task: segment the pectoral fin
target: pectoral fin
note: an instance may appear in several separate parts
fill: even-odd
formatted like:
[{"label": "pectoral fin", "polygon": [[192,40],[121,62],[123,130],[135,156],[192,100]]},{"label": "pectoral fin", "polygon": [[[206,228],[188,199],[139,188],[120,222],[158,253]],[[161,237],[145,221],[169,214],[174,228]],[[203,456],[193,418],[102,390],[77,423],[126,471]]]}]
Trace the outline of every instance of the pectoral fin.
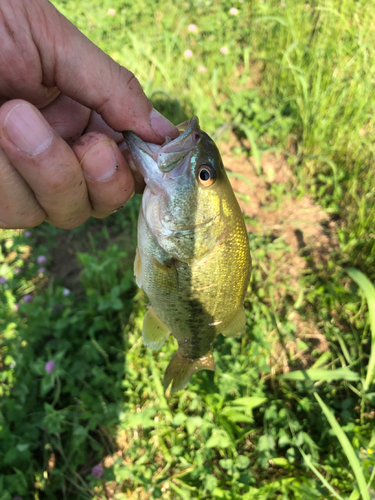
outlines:
[{"label": "pectoral fin", "polygon": [[243,333],[245,329],[246,325],[246,318],[245,311],[242,305],[238,310],[230,323],[221,332],[224,336],[229,337],[234,337],[239,335]]},{"label": "pectoral fin", "polygon": [[145,346],[153,350],[159,350],[163,345],[165,341],[168,337],[170,333],[169,329],[159,318],[155,312],[151,304],[148,308],[144,319],[142,332],[143,342]]},{"label": "pectoral fin", "polygon": [[206,355],[196,359],[190,359],[183,356],[179,348],[172,358],[166,370],[163,382],[164,389],[166,390],[172,381],[171,394],[186,387],[192,375],[193,375],[199,371],[205,369],[215,371],[215,366],[213,356],[211,351]]},{"label": "pectoral fin", "polygon": [[134,264],[134,273],[136,281],[137,286],[140,288],[142,287],[142,276],[141,261],[139,249],[137,246],[136,250],[136,254]]}]

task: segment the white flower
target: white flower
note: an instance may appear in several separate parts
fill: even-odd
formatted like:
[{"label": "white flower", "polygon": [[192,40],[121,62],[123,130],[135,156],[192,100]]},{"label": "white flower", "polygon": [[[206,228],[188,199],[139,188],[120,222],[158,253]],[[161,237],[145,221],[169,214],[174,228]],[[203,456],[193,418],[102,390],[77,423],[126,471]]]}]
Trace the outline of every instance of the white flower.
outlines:
[{"label": "white flower", "polygon": [[186,51],[185,49],[184,56],[187,58],[191,58],[193,56],[193,52],[189,49],[187,49]]},{"label": "white flower", "polygon": [[196,31],[197,30],[197,26],[194,24],[190,24],[188,27],[188,31],[192,33]]},{"label": "white flower", "polygon": [[232,15],[237,15],[239,12],[237,8],[233,7],[229,10],[229,13]]},{"label": "white flower", "polygon": [[204,73],[208,70],[207,69],[205,66],[201,65],[200,65],[197,70],[200,73]]},{"label": "white flower", "polygon": [[65,297],[70,295],[71,291],[69,289],[65,288],[63,288],[63,296]]},{"label": "white flower", "polygon": [[111,16],[115,16],[116,14],[116,13],[115,9],[111,8],[109,10],[108,8],[107,14]]},{"label": "white flower", "polygon": [[229,52],[227,47],[223,46],[225,47],[221,47],[220,50],[220,52],[225,55],[229,53],[227,52]]}]

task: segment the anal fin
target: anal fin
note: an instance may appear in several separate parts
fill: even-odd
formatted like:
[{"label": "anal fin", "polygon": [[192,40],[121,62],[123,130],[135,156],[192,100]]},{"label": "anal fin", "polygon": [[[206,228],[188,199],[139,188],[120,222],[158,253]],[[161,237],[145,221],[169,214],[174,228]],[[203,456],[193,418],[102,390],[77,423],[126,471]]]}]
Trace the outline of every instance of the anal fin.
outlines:
[{"label": "anal fin", "polygon": [[191,376],[201,370],[205,369],[215,371],[215,366],[212,352],[210,352],[200,358],[190,359],[183,356],[179,348],[172,358],[167,368],[164,377],[163,384],[165,391],[169,386],[172,381],[171,393],[172,393],[185,388],[190,380]]},{"label": "anal fin", "polygon": [[147,310],[144,319],[142,331],[143,342],[145,346],[153,350],[159,350],[163,345],[170,333],[169,329],[160,319],[157,315],[152,306],[150,305]]},{"label": "anal fin", "polygon": [[239,335],[243,333],[246,327],[246,318],[245,311],[242,305],[237,311],[231,322],[221,332],[224,336],[229,337],[234,337]]}]

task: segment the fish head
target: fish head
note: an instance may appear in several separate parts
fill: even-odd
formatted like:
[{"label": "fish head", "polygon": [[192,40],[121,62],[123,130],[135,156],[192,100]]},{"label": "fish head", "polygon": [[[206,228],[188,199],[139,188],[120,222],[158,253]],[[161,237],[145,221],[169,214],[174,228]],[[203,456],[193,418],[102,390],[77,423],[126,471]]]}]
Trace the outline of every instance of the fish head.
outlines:
[{"label": "fish head", "polygon": [[126,158],[132,169],[136,169],[143,175],[146,185],[142,202],[142,209],[147,226],[159,244],[167,253],[181,261],[186,262],[201,258],[217,243],[223,232],[223,218],[225,214],[225,199],[233,194],[218,150],[213,140],[199,128],[199,119],[195,116],[177,127],[180,132],[180,136],[173,140],[167,137],[165,143],[160,146],[145,142],[131,132],[125,132],[124,137],[128,147]]}]

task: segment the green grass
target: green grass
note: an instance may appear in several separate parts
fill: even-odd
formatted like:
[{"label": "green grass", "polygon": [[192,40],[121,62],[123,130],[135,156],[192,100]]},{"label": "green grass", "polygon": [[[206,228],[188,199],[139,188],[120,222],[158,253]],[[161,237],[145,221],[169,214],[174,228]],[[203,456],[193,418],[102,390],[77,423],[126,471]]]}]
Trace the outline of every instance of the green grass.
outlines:
[{"label": "green grass", "polygon": [[[123,210],[103,221],[90,221],[69,233],[46,225],[33,229],[29,238],[19,231],[0,232],[0,275],[7,279],[0,289],[0,500],[21,496],[23,500],[164,499],[231,500],[357,498],[368,499],[374,495],[375,454],[374,317],[375,248],[374,243],[375,201],[373,132],[375,14],[370,2],[362,0],[301,2],[169,2],[87,1],[59,0],[53,3],[99,46],[135,73],[156,106],[177,124],[196,113],[204,129],[216,138],[226,139],[231,129],[242,142],[242,155],[254,155],[259,176],[264,175],[259,161],[263,152],[272,149],[286,154],[299,186],[271,186],[271,203],[280,208],[283,192],[295,197],[310,193],[336,221],[340,248],[325,265],[312,266],[308,256],[296,290],[289,277],[281,275],[277,266],[289,250],[283,241],[266,232],[249,233],[254,268],[246,301],[247,331],[240,339],[218,338],[215,347],[216,372],[201,372],[194,377],[185,391],[166,399],[160,380],[176,347],[173,338],[157,353],[142,347],[141,328],[147,300],[134,284],[132,265],[139,198],[135,198]],[[301,321],[315,328],[329,343],[322,353],[311,340],[298,337]],[[64,253],[77,260],[74,277],[66,281],[56,272]],[[47,256],[46,271],[40,274],[36,258],[41,255]],[[98,463],[104,465],[103,478],[95,478],[91,472]],[[56,362],[51,375],[44,368],[48,360]],[[305,369],[296,350],[310,361]],[[194,34],[187,30],[192,22],[198,27]],[[22,300],[28,293],[34,298],[30,304]],[[233,6],[239,9],[238,16],[228,13]],[[188,48],[194,53],[190,59],[183,55]],[[282,374],[285,362],[292,371]],[[289,148],[291,138],[298,148]]]}]

